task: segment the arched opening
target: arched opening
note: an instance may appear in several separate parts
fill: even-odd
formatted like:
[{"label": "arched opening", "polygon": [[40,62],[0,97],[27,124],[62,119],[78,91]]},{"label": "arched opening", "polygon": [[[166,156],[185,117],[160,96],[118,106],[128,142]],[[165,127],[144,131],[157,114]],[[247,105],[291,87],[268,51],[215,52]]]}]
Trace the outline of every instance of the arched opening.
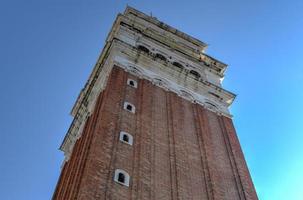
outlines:
[{"label": "arched opening", "polygon": [[212,92],[207,92],[210,94],[214,96],[219,99],[220,99],[220,96]]},{"label": "arched opening", "polygon": [[149,49],[142,45],[139,45],[138,48],[138,50],[144,52],[148,54],[150,52]]},{"label": "arched opening", "polygon": [[156,52],[155,58],[159,59],[163,61],[167,61],[167,58],[161,54],[157,53]]},{"label": "arched opening", "polygon": [[172,62],[173,66],[177,67],[179,70],[183,70],[184,66],[183,68],[183,65],[177,62],[173,62],[173,64]]},{"label": "arched opening", "polygon": [[192,70],[189,72],[190,74],[191,75],[196,79],[198,79],[202,76],[196,71]]}]

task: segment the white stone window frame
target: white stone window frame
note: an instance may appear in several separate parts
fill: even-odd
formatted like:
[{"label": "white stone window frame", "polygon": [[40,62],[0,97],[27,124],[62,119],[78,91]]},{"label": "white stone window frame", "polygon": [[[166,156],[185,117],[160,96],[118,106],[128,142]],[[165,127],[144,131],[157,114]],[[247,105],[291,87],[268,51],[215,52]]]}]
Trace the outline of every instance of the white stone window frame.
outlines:
[{"label": "white stone window frame", "polygon": [[[135,113],[135,106],[134,105],[130,103],[125,101],[123,107],[126,111],[133,113]],[[133,108],[130,110],[127,109],[127,108],[129,105]]]},{"label": "white stone window frame", "polygon": [[[121,169],[116,169],[115,172],[114,177],[114,181],[117,182],[117,183],[127,187],[129,187],[130,179],[130,178],[129,174],[125,171]],[[125,181],[124,182],[120,182],[119,179],[119,174],[123,174],[125,179]]]},{"label": "white stone window frame", "polygon": [[[133,145],[133,136],[130,134],[126,132],[122,131],[121,131],[119,136],[119,140],[122,142],[131,146]],[[124,135],[126,135],[128,137],[129,141],[128,142],[123,140]]]},{"label": "white stone window frame", "polygon": [[[131,86],[129,87],[137,88],[137,84],[138,85],[136,80],[134,80],[130,78],[128,78],[127,81],[127,85]],[[133,84],[135,85],[131,85],[131,82],[135,83]]]}]

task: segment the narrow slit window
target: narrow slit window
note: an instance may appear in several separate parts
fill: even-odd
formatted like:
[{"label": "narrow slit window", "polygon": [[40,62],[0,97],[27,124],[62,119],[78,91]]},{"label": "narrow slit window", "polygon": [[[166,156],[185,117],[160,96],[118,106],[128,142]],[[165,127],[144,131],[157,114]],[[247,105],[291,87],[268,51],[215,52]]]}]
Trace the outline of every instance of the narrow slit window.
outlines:
[{"label": "narrow slit window", "polygon": [[118,176],[118,182],[125,183],[125,175],[123,173],[119,173]]},{"label": "narrow slit window", "polygon": [[123,135],[123,141],[128,143],[129,141],[129,137],[127,135]]}]

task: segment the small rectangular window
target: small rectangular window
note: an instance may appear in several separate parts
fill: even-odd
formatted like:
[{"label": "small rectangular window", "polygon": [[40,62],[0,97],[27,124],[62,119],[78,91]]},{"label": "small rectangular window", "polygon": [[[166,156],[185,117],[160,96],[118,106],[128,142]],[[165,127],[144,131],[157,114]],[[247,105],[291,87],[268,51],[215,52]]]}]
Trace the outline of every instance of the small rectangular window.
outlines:
[{"label": "small rectangular window", "polygon": [[136,81],[132,79],[128,79],[127,82],[128,85],[134,88],[137,88],[137,81]]},{"label": "small rectangular window", "polygon": [[130,178],[129,174],[125,171],[121,169],[116,169],[115,172],[114,177],[114,181],[122,185],[129,187],[130,179]]},{"label": "small rectangular window", "polygon": [[119,140],[124,143],[131,145],[133,144],[133,138],[131,134],[127,133],[128,132],[121,131],[120,133]]},{"label": "small rectangular window", "polygon": [[123,108],[128,111],[134,113],[135,113],[135,106],[132,104],[128,102],[124,102],[124,104]]}]

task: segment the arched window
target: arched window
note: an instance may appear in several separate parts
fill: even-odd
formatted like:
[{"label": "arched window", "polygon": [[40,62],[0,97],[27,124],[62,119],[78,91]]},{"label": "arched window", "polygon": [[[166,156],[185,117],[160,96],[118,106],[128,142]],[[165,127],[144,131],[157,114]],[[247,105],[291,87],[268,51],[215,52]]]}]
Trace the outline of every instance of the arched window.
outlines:
[{"label": "arched window", "polygon": [[124,104],[123,108],[128,111],[134,113],[135,113],[135,106],[132,104],[128,102],[124,102]]},{"label": "arched window", "polygon": [[148,54],[149,53],[149,49],[142,45],[139,45],[138,48],[138,50],[144,52]]},{"label": "arched window", "polygon": [[191,70],[190,73],[195,79],[199,79],[201,76],[197,71]]},{"label": "arched window", "polygon": [[128,187],[129,186],[130,178],[129,174],[125,171],[121,169],[117,169],[115,170],[114,181],[120,184]]},{"label": "arched window", "polygon": [[173,62],[172,64],[174,64],[172,65],[180,69],[181,70],[184,68],[183,65],[177,62]]},{"label": "arched window", "polygon": [[126,132],[122,131],[120,133],[119,139],[120,141],[129,145],[132,145],[133,143],[133,136],[130,134]]},{"label": "arched window", "polygon": [[136,81],[132,79],[128,79],[127,82],[128,85],[132,87],[137,88],[137,82]]},{"label": "arched window", "polygon": [[167,61],[166,57],[161,54],[157,53],[156,52],[155,58],[157,58],[163,61]]}]

